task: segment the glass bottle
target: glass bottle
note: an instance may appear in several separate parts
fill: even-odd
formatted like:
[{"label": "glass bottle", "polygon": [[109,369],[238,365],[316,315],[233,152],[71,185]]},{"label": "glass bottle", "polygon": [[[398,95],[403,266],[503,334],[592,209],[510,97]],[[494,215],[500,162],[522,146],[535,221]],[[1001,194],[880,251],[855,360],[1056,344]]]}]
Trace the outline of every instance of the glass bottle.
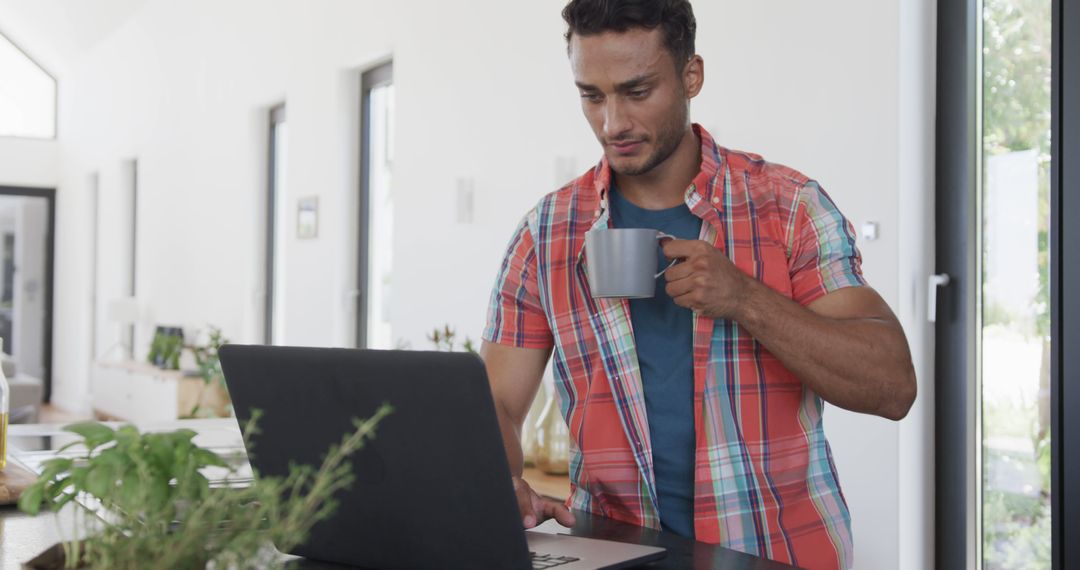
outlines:
[{"label": "glass bottle", "polygon": [[[9,411],[10,388],[1,366],[0,369],[0,471],[6,467],[6,460],[7,454],[6,450],[7,430]],[[3,339],[0,337],[0,353],[3,353]]]},{"label": "glass bottle", "polygon": [[535,441],[535,464],[538,469],[545,473],[552,475],[564,475],[568,473],[569,451],[569,433],[567,425],[559,411],[554,393],[548,395],[548,400],[536,424]]},{"label": "glass bottle", "polygon": [[535,466],[537,421],[547,402],[546,386],[542,383],[526,417],[524,421],[520,436],[522,449],[524,467],[526,468]]}]

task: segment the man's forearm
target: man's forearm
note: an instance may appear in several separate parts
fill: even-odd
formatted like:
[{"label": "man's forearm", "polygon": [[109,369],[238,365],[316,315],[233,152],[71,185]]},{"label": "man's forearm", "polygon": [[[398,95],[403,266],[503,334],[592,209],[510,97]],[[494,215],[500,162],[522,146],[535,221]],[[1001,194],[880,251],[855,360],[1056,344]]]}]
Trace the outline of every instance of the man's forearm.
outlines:
[{"label": "man's forearm", "polygon": [[551,353],[551,348],[542,349],[520,348],[501,345],[485,341],[481,345],[480,353],[485,364],[492,391],[493,399],[511,473],[516,478],[523,473],[523,456],[520,436],[523,423],[539,388],[544,370]]},{"label": "man's forearm", "polygon": [[836,319],[817,314],[755,281],[739,307],[734,319],[810,388],[831,404],[857,412],[870,413],[897,420],[905,416],[915,398],[915,379],[906,339],[897,322],[881,318]]},{"label": "man's forearm", "polygon": [[512,477],[521,477],[524,467],[524,461],[520,435],[521,431],[521,422],[510,417],[507,411],[496,405],[497,415],[506,454]]}]

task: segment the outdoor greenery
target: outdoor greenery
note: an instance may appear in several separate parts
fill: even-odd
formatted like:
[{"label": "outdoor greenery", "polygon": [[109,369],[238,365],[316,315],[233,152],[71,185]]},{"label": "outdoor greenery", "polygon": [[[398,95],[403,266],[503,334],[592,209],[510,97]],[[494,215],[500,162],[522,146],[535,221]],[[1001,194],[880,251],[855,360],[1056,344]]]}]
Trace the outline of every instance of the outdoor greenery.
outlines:
[{"label": "outdoor greenery", "polygon": [[[1035,149],[1038,162],[1038,289],[1029,314],[1015,315],[991,303],[984,306],[984,327],[1001,326],[1029,336],[1034,343],[1041,343],[1049,334],[1049,205],[1051,124],[1051,4],[1048,0],[984,0],[983,99],[983,149],[986,156]],[[984,439],[994,435],[1032,440],[1033,454],[984,447],[983,479],[985,484],[990,469],[1014,469],[1028,477],[1033,469],[1042,488],[1031,494],[1021,494],[985,486],[983,498],[983,565],[987,569],[1050,568],[1050,474],[1049,434],[1040,420],[1038,402],[999,402],[983,400]],[[1017,382],[1039,383],[1040,378],[1016,378]]]},{"label": "outdoor greenery", "polygon": [[[983,136],[984,154],[991,155],[1027,150],[1037,150],[1039,166],[1038,202],[1039,286],[1037,298],[1032,300],[1036,316],[1036,335],[1049,335],[1049,283],[1048,266],[1049,200],[1051,133],[1051,3],[1047,0],[984,0],[983,96]],[[992,314],[986,324],[1008,320],[1004,314]]]},{"label": "outdoor greenery", "polygon": [[[376,426],[393,409],[384,403],[368,420],[354,420],[355,430],[329,449],[321,466],[293,466],[287,478],[257,477],[257,484],[245,487],[211,486],[203,469],[228,467],[225,459],[193,443],[194,432],[183,429],[167,433],[141,433],[129,424],[116,429],[89,421],[64,428],[83,438],[75,444],[85,446],[85,455],[77,458],[58,457],[45,462],[41,476],[19,499],[19,509],[35,515],[43,508],[56,511],[68,504],[76,505],[80,527],[90,535],[83,541],[69,540],[62,545],[67,566],[116,569],[145,568],[150,560],[157,568],[262,568],[281,565],[272,545],[285,552],[304,541],[313,525],[331,515],[337,506],[332,496],[355,479],[347,459],[374,437]],[[74,500],[81,495],[95,498],[107,510],[101,518],[86,500]],[[244,429],[245,441],[257,430],[257,413]]]}]

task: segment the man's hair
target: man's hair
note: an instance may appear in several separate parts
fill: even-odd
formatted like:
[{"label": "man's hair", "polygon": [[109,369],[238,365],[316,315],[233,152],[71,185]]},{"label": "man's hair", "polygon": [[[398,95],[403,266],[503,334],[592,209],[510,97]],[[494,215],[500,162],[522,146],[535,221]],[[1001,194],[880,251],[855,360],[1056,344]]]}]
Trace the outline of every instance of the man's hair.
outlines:
[{"label": "man's hair", "polygon": [[562,17],[569,26],[565,36],[568,43],[574,34],[585,36],[611,31],[621,33],[633,28],[643,28],[651,30],[662,26],[665,45],[675,59],[676,66],[679,70],[695,53],[696,21],[689,0],[571,0],[562,11]]}]

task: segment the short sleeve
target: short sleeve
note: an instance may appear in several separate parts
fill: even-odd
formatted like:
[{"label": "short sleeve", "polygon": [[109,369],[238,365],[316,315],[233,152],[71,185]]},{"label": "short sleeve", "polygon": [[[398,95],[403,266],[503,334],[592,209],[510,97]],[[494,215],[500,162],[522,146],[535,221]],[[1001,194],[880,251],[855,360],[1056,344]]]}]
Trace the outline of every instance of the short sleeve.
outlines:
[{"label": "short sleeve", "polygon": [[854,228],[851,222],[845,218],[825,191],[815,181],[808,181],[799,191],[793,206],[795,210],[789,230],[789,271],[791,279],[793,299],[804,307],[828,293],[847,287],[866,285],[861,268],[861,255],[856,246]]},{"label": "short sleeve", "polygon": [[511,346],[527,348],[550,348],[553,344],[553,337],[540,299],[538,283],[538,263],[532,236],[526,220],[523,220],[514,233],[503,260],[490,297],[486,326],[482,336],[485,341]]}]

